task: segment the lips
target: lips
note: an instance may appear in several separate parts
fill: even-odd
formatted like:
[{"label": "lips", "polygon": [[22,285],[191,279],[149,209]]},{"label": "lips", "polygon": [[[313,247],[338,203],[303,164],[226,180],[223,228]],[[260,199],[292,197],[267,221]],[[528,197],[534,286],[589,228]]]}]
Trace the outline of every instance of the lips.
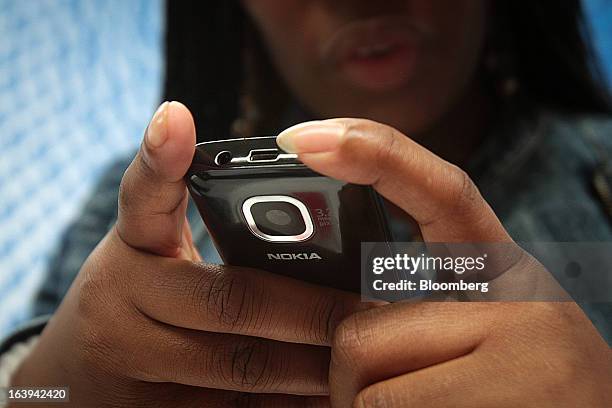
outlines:
[{"label": "lips", "polygon": [[351,57],[358,58],[375,58],[384,56],[394,50],[395,45],[391,43],[375,43],[371,45],[366,45],[358,47],[351,53]]},{"label": "lips", "polygon": [[421,33],[410,20],[404,17],[385,16],[362,20],[350,23],[338,30],[323,47],[323,58],[326,63],[333,65],[344,79],[356,86],[364,89],[381,91],[388,90],[404,85],[413,76]]}]

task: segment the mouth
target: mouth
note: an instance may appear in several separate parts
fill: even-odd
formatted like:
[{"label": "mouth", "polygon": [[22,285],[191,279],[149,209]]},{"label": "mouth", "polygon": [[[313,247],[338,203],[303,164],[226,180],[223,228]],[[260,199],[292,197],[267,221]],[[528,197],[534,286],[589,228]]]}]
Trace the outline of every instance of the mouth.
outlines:
[{"label": "mouth", "polygon": [[338,30],[323,47],[322,55],[324,62],[333,66],[346,81],[362,89],[377,91],[386,91],[403,86],[414,76],[415,67],[421,34],[420,30],[410,21],[405,17],[383,16],[365,20],[361,20],[350,23]]}]

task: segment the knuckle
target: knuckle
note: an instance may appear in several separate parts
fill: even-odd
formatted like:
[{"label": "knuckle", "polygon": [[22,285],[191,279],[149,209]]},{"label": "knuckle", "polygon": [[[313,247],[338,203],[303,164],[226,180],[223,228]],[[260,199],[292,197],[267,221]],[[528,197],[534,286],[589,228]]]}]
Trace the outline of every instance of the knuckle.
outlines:
[{"label": "knuckle", "polygon": [[473,207],[474,202],[481,196],[476,185],[467,173],[467,172],[454,165],[455,178],[459,180],[456,185],[457,186],[451,193],[451,202],[453,204],[455,211],[461,213],[470,211]]},{"label": "knuckle", "polygon": [[226,367],[229,371],[225,376],[227,382],[233,387],[237,387],[238,389],[274,391],[282,380],[283,375],[282,371],[273,361],[273,351],[269,343],[261,339],[249,339],[231,347],[229,354],[230,364]]},{"label": "knuckle", "polygon": [[159,187],[161,182],[158,178],[156,173],[147,160],[144,153],[140,150],[135,157],[126,170],[122,178],[119,186],[118,203],[120,211],[124,211],[131,210],[139,205],[143,200],[142,195],[148,199],[158,199],[162,196],[159,188],[153,189],[149,188],[139,188],[139,185],[144,183],[150,185],[154,182]]},{"label": "knuckle", "polygon": [[375,150],[374,159],[375,166],[374,173],[375,180],[372,184],[376,185],[382,177],[382,176],[385,171],[393,161],[395,151],[395,147],[398,137],[397,131],[391,127],[383,126],[381,132],[379,132],[379,141],[376,146]]},{"label": "knuckle", "polygon": [[375,151],[375,156],[376,162],[378,166],[382,167],[391,160],[394,155],[395,150],[395,146],[397,142],[398,136],[397,131],[391,127],[383,126],[381,131],[379,133],[379,142]]},{"label": "knuckle", "polygon": [[253,280],[246,277],[227,267],[208,266],[208,270],[201,277],[194,287],[195,309],[206,311],[205,317],[213,321],[209,322],[231,332],[235,332],[247,328],[256,318],[255,314],[262,312],[257,308],[263,301],[261,300]]},{"label": "knuckle", "polygon": [[332,360],[335,365],[346,366],[354,368],[358,367],[360,361],[367,357],[369,346],[375,336],[368,324],[367,312],[359,312],[345,319],[339,324],[334,333],[332,345]]},{"label": "knuckle", "polygon": [[340,147],[341,154],[346,155],[353,155],[360,150],[356,149],[358,148],[362,141],[363,137],[363,132],[361,129],[361,121],[360,120],[356,121],[340,121],[339,124],[342,128],[341,133],[341,139],[343,142]]},{"label": "knuckle", "polygon": [[345,301],[340,298],[335,296],[324,295],[315,301],[313,313],[307,313],[307,317],[311,321],[306,326],[309,333],[305,333],[305,338],[310,338],[319,344],[330,344],[331,339],[334,337],[334,332],[336,328],[349,309],[349,305],[347,305]]},{"label": "knuckle", "polygon": [[394,128],[366,119],[355,119],[348,122],[343,122],[346,143],[342,146],[343,154],[350,157],[352,161],[356,161],[365,164],[358,169],[359,173],[357,177],[360,183],[376,185],[383,176],[385,172],[395,160],[396,150],[396,144],[401,135]]},{"label": "knuckle", "polygon": [[480,218],[480,212],[474,211],[477,203],[481,200],[481,196],[477,186],[466,172],[462,169],[452,164],[448,170],[446,186],[440,198],[440,202],[445,203],[436,215],[427,221],[420,224],[425,225],[451,217],[466,217],[475,216]]}]

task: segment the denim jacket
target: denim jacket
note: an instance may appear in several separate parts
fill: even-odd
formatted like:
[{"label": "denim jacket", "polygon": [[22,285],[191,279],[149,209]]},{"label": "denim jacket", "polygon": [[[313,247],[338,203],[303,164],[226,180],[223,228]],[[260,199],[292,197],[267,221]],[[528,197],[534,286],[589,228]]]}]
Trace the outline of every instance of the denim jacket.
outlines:
[{"label": "denim jacket", "polygon": [[[546,241],[612,241],[611,214],[607,213],[604,204],[609,199],[597,193],[593,187],[594,171],[604,163],[612,164],[612,120],[606,117],[570,116],[544,112],[539,115],[537,120],[525,121],[516,128],[501,132],[490,138],[474,157],[467,170],[512,237],[517,241],[531,242]],[[114,223],[117,211],[118,186],[131,158],[116,162],[104,176],[80,215],[66,232],[59,250],[50,266],[46,279],[35,300],[35,315],[50,314],[54,312],[86,258]],[[608,342],[612,344],[612,303],[607,303],[580,304]],[[220,261],[195,209],[190,205],[188,212],[196,245],[208,262]]]}]

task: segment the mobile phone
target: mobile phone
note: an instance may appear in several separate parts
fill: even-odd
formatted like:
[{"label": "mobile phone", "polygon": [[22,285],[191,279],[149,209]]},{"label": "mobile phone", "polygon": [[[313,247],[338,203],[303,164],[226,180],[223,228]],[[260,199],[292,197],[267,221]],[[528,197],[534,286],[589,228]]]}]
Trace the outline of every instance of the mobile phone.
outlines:
[{"label": "mobile phone", "polygon": [[231,265],[257,268],[320,285],[356,292],[360,291],[361,242],[389,242],[391,238],[383,203],[378,194],[369,186],[351,184],[318,174],[301,163],[296,155],[284,152],[276,145],[275,136],[210,141],[197,144],[193,161],[185,178],[192,198],[224,263]]}]

